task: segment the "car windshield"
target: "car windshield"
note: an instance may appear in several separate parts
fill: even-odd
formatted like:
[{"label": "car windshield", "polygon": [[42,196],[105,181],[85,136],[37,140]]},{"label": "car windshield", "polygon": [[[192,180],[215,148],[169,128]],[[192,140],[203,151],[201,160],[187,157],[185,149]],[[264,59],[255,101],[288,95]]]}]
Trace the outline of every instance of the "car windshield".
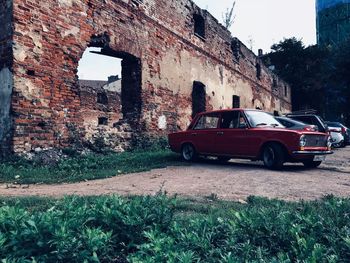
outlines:
[{"label": "car windshield", "polygon": [[253,110],[249,111],[245,111],[245,113],[251,126],[254,127],[258,127],[269,126],[273,127],[284,128],[284,126],[275,119],[271,114],[261,111],[256,111]]}]

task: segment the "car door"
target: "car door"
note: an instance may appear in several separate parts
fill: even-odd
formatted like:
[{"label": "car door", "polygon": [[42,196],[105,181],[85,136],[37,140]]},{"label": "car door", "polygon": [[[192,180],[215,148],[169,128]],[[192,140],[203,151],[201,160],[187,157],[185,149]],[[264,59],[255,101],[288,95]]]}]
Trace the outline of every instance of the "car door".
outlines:
[{"label": "car door", "polygon": [[234,111],[223,112],[220,124],[220,128],[217,133],[217,147],[219,148],[219,152],[223,155],[236,156],[243,156],[241,157],[249,156],[249,150],[248,143],[249,145],[248,130],[248,125],[246,119],[244,115],[241,111],[238,110]]},{"label": "car door", "polygon": [[203,154],[216,154],[218,150],[216,143],[217,136],[218,130],[218,125],[220,117],[220,113],[207,113],[209,114],[204,114],[200,117],[190,133],[191,139],[195,147],[197,152]]}]

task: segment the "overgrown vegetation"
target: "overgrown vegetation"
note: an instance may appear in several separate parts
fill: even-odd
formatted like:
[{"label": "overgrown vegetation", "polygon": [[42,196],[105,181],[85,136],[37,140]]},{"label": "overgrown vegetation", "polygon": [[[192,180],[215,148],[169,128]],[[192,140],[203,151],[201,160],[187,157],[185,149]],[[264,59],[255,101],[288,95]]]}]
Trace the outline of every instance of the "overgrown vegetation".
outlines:
[{"label": "overgrown vegetation", "polygon": [[133,151],[155,151],[168,149],[169,146],[168,141],[166,137],[158,136],[146,135],[142,135],[144,136],[139,136],[133,137],[131,144],[132,150]]},{"label": "overgrown vegetation", "polygon": [[28,160],[16,157],[6,161],[0,162],[0,182],[28,184],[37,183],[45,183],[49,184],[53,183],[74,182],[111,177],[120,174],[145,171],[157,168],[162,168],[171,165],[176,165],[180,161],[179,156],[165,149],[156,149],[152,150],[144,151],[137,150],[121,153],[112,153],[98,154],[92,153],[85,155],[78,155],[70,151],[64,152],[72,155],[68,158],[64,158],[52,165],[47,165],[35,160]]},{"label": "overgrown vegetation", "polygon": [[0,258],[5,262],[153,262],[347,262],[350,257],[350,200],[327,197],[320,201],[312,202],[290,203],[253,197],[249,198],[247,204],[219,201],[201,202],[171,198],[159,193],[157,197],[136,197],[128,199],[115,196],[91,198],[69,197],[59,200],[37,198],[33,199],[2,199],[0,211]]},{"label": "overgrown vegetation", "polygon": [[225,28],[229,30],[234,22],[236,16],[234,15],[234,11],[236,3],[237,2],[233,1],[231,8],[227,8],[225,12],[222,15],[222,22]]}]

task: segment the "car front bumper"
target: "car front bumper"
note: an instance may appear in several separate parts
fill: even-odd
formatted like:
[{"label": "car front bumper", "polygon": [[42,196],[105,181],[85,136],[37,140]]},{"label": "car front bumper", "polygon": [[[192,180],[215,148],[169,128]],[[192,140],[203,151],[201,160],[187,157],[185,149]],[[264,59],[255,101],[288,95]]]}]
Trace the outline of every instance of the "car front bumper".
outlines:
[{"label": "car front bumper", "polygon": [[293,151],[293,154],[304,155],[326,155],[333,154],[333,151]]}]

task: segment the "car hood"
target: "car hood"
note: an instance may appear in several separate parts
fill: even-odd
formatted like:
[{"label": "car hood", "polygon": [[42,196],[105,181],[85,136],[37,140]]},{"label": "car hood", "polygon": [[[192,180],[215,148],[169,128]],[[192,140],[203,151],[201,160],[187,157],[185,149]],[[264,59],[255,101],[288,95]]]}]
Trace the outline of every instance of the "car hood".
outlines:
[{"label": "car hood", "polygon": [[282,128],[264,127],[258,127],[256,128],[252,128],[252,130],[261,130],[269,132],[273,132],[290,133],[300,135],[328,135],[325,133],[312,131],[298,130],[290,129],[286,128]]}]

